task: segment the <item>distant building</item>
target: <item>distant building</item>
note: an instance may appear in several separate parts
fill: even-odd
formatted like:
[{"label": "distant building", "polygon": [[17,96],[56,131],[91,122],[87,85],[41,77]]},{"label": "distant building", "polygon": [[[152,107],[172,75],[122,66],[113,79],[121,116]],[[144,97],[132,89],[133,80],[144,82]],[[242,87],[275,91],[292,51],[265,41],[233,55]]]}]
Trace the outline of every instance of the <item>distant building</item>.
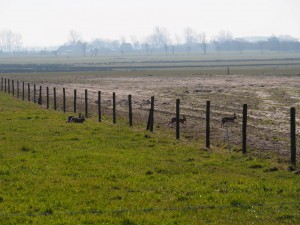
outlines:
[{"label": "distant building", "polygon": [[126,53],[134,51],[133,50],[133,48],[131,44],[129,43],[125,43],[125,42],[120,45],[120,50],[122,53]]},{"label": "distant building", "polygon": [[74,43],[67,43],[57,49],[57,53],[58,55],[69,56],[85,56],[85,55],[87,51],[87,44],[79,41],[80,42]]}]

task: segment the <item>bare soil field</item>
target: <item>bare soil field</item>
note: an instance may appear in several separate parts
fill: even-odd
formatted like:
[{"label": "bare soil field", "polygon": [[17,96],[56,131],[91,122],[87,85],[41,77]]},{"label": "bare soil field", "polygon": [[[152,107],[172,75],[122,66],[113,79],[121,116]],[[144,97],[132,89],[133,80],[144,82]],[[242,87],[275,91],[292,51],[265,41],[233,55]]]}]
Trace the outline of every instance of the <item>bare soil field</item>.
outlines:
[{"label": "bare soil field", "polygon": [[[58,96],[58,107],[62,109],[62,89],[66,87],[67,99],[67,107],[71,113],[73,109],[73,97],[74,89],[77,89],[77,112],[84,112],[84,90],[88,88],[89,102],[89,113],[96,117],[97,109],[97,92],[102,91],[101,105],[104,116],[112,117],[112,93],[115,92],[117,97],[117,118],[127,119],[128,103],[128,95],[132,94],[134,119],[134,123],[146,123],[150,106],[150,97],[155,96],[155,129],[173,129],[175,139],[175,126],[168,123],[175,115],[176,98],[181,100],[181,114],[186,116],[187,122],[181,126],[181,137],[193,140],[197,140],[205,137],[205,121],[206,101],[211,101],[211,125],[212,145],[224,145],[226,141],[226,128],[221,127],[221,118],[236,113],[237,117],[236,123],[229,125],[230,143],[241,146],[242,114],[242,104],[248,104],[248,144],[251,149],[255,149],[257,154],[268,152],[286,155],[290,152],[289,137],[289,121],[290,107],[295,107],[298,112],[300,108],[299,102],[300,96],[300,53],[262,54],[255,53],[243,54],[231,54],[225,53],[220,55],[179,55],[169,56],[159,55],[153,56],[135,55],[122,57],[113,55],[79,58],[32,58],[0,59],[0,75],[3,77],[43,86],[43,100],[45,106],[45,88],[50,87],[50,104],[53,109],[53,88],[56,87]],[[300,121],[297,117],[298,128]]]},{"label": "bare soil field", "polygon": [[[150,97],[155,95],[155,129],[167,128],[173,129],[175,139],[175,128],[172,124],[168,125],[171,118],[175,116],[175,103],[177,98],[181,99],[181,114],[186,116],[187,122],[181,126],[181,137],[196,140],[205,136],[205,120],[206,100],[211,101],[211,125],[212,145],[223,145],[226,141],[226,129],[221,126],[221,118],[236,113],[237,117],[236,123],[229,125],[230,143],[241,146],[242,104],[248,104],[248,144],[250,149],[254,149],[257,154],[268,152],[284,155],[289,154],[289,119],[290,107],[295,107],[299,112],[300,86],[300,76],[293,74],[286,75],[282,73],[275,75],[268,74],[246,75],[222,75],[204,74],[194,70],[163,70],[156,71],[148,70],[146,71],[104,71],[89,73],[65,73],[11,74],[7,77],[13,79],[37,84],[44,87],[49,86],[51,94],[54,86],[59,96],[58,104],[62,105],[62,87],[66,88],[69,110],[73,111],[73,90],[77,88],[78,96],[78,111],[84,112],[84,90],[88,88],[89,96],[89,113],[96,117],[96,110],[97,92],[101,90],[103,114],[109,117],[112,115],[112,93],[115,92],[117,97],[117,110],[118,118],[127,119],[128,104],[127,98],[130,93],[133,97],[133,103],[134,123],[146,123],[150,105]],[[297,119],[297,130],[299,135],[299,119]]]}]

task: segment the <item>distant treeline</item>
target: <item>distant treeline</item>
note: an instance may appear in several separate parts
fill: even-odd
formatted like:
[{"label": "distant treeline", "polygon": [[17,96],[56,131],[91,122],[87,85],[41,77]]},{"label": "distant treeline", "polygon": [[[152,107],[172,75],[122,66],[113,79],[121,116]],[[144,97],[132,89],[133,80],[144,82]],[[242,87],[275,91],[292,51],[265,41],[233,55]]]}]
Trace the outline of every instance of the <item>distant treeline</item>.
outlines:
[{"label": "distant treeline", "polygon": [[89,56],[94,57],[105,54],[116,53],[122,55],[136,53],[147,55],[160,54],[168,55],[197,53],[206,55],[209,51],[219,54],[223,52],[234,51],[242,54],[246,51],[256,51],[261,53],[270,52],[300,52],[300,42],[295,38],[288,36],[255,37],[241,38],[234,38],[230,32],[221,32],[208,42],[205,33],[198,33],[188,27],[184,32],[183,40],[174,42],[170,37],[169,34],[165,28],[155,27],[153,34],[149,35],[144,41],[140,41],[132,36],[131,41],[122,40],[96,39],[90,42],[83,41],[80,34],[74,31],[70,32],[70,39],[66,44],[51,50],[45,48],[45,50],[38,49],[38,50],[22,48],[21,43],[21,36],[10,31],[0,32],[0,56],[23,55],[50,55],[55,57],[62,56]]},{"label": "distant treeline", "polygon": [[126,54],[136,52],[143,52],[147,55],[151,55],[157,53],[162,53],[168,55],[173,55],[177,53],[187,53],[198,52],[202,54],[206,54],[210,51],[214,51],[220,53],[223,51],[237,51],[242,54],[248,50],[255,50],[263,53],[269,51],[279,52],[282,51],[300,51],[300,41],[282,40],[276,37],[272,37],[264,41],[252,42],[241,39],[234,39],[222,41],[216,41],[216,40],[206,43],[204,48],[203,43],[194,43],[174,44],[154,45],[150,43],[137,43],[133,44],[124,42],[104,40],[96,40],[90,43],[86,43],[80,41],[74,44],[69,43],[62,46],[55,52],[59,55],[80,55],[86,56],[88,55],[93,56],[97,56],[98,54],[118,52],[121,54]]}]

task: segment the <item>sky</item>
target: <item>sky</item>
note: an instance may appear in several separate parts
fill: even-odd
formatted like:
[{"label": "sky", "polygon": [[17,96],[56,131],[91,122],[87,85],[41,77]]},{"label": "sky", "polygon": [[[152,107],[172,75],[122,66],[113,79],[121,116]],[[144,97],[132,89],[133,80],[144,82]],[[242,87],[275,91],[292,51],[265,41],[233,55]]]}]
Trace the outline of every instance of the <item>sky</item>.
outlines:
[{"label": "sky", "polygon": [[56,46],[68,42],[70,30],[73,30],[81,34],[84,41],[91,41],[97,38],[110,39],[124,39],[129,43],[134,37],[142,41],[151,34],[156,26],[165,27],[169,32],[173,41],[180,40],[187,26],[198,32],[205,32],[208,38],[212,38],[221,31],[230,31],[234,37],[254,36],[289,35],[300,39],[300,0],[0,0],[0,31],[9,30],[22,35],[23,46]]}]

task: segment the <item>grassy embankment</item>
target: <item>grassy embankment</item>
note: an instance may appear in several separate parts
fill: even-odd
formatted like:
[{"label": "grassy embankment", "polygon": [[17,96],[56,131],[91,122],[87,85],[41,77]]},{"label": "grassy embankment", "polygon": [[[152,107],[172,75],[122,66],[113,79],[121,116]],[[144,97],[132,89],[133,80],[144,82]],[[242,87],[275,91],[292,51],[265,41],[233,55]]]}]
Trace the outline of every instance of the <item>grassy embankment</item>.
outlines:
[{"label": "grassy embankment", "polygon": [[98,124],[95,119],[89,119],[83,124],[66,124],[64,113],[42,109],[32,103],[19,101],[0,92],[0,224],[205,224],[300,224],[300,177],[297,173],[287,171],[288,165],[279,164],[269,159],[260,159],[247,156],[242,156],[240,152],[231,152],[221,149],[214,148],[210,151],[205,150],[202,143],[189,143],[184,140],[176,141],[169,134],[160,132],[150,134],[144,131],[144,127],[129,128],[123,123],[113,125],[108,120]]}]

